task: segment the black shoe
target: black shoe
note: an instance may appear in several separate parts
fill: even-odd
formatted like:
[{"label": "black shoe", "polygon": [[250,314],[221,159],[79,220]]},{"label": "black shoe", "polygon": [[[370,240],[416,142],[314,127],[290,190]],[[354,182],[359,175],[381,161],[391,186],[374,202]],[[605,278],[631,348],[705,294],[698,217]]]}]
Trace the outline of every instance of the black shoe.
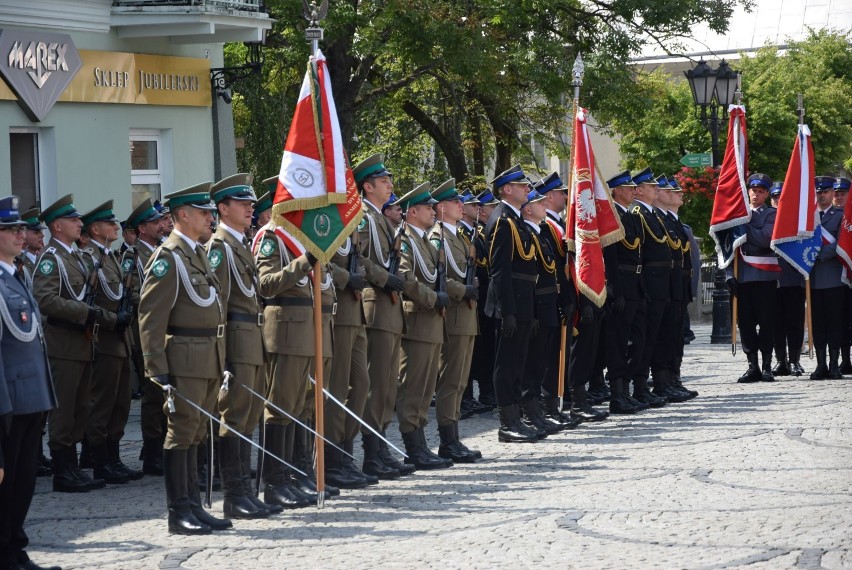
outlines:
[{"label": "black shoe", "polygon": [[195,472],[196,468],[195,461],[189,466],[189,451],[185,449],[169,449],[164,451],[164,479],[168,508],[168,530],[169,534],[192,535],[210,534],[212,528],[198,520],[192,512],[192,504],[188,495],[189,471]]},{"label": "black shoe", "polygon": [[791,375],[792,371],[790,366],[786,360],[779,360],[775,367],[771,371],[772,375],[776,377],[780,377],[787,376]]},{"label": "black shoe", "polygon": [[459,432],[459,422],[457,421],[453,423],[454,429],[455,438],[459,445],[463,451],[474,456],[477,460],[482,458],[482,454],[479,450],[473,449],[468,448],[460,439]]},{"label": "black shoe", "polygon": [[169,534],[189,535],[203,535],[210,534],[213,529],[200,521],[193,515],[190,505],[188,504],[168,508],[168,530]]},{"label": "black shoe", "polygon": [[632,405],[630,403],[624,396],[617,395],[612,397],[611,398],[609,404],[609,410],[611,414],[620,414],[618,415],[634,414],[639,411],[639,408]]},{"label": "black shoe", "polygon": [[329,445],[325,447],[325,476],[326,482],[339,488],[346,489],[356,489],[368,486],[367,480],[362,477],[355,475],[353,471],[348,468],[347,462],[350,458],[345,455],[339,450]]},{"label": "black shoe", "polygon": [[469,450],[463,448],[456,436],[454,423],[443,426],[438,426],[439,436],[441,441],[438,452],[438,456],[445,459],[450,459],[455,463],[476,463],[477,457]]},{"label": "black shoe", "polygon": [[634,407],[636,407],[638,411],[642,411],[650,408],[651,407],[650,403],[642,402],[632,397],[629,393],[625,392],[624,396],[623,394],[624,399]]},{"label": "black shoe", "polygon": [[364,449],[364,458],[362,466],[363,473],[374,476],[381,480],[391,480],[399,478],[401,474],[400,470],[387,466],[380,456],[380,440],[377,436],[370,432],[362,432],[362,441]]},{"label": "black shoe", "polygon": [[842,374],[838,362],[840,354],[840,348],[829,348],[828,378],[833,380],[842,378]]},{"label": "black shoe", "polygon": [[[415,465],[402,462],[398,460],[390,450],[389,444],[381,439],[378,439],[378,443],[379,449],[378,454],[379,458],[386,467],[398,471],[401,477],[402,476],[410,475],[417,471]],[[383,438],[387,439],[386,430],[384,429],[380,432]]]},{"label": "black shoe", "polygon": [[658,397],[664,397],[668,402],[675,403],[680,403],[685,402],[691,399],[691,396],[685,393],[680,391],[673,387],[667,386],[659,387],[661,386],[655,386],[652,393]]},{"label": "black shoe", "polygon": [[559,411],[558,407],[559,397],[548,397],[542,399],[542,408],[545,419],[555,424],[559,425],[561,430],[575,429],[579,424],[579,422],[573,419],[567,414]]},{"label": "black shoe", "polygon": [[805,374],[805,370],[798,361],[792,362],[791,360],[790,365],[790,370],[791,370],[790,374],[795,377],[800,377]]},{"label": "black shoe", "polygon": [[62,570],[62,568],[58,566],[51,566],[47,567],[41,566],[35,563],[26,556],[26,554],[23,554],[24,560],[19,559],[17,563],[13,563],[9,568],[12,570]]},{"label": "black shoe", "polygon": [[489,410],[494,410],[497,406],[496,398],[493,394],[487,393],[481,393],[478,400],[479,404],[485,407]]},{"label": "black shoe", "polygon": [[479,405],[474,400],[470,399],[463,399],[460,406],[460,419],[467,419],[471,417],[476,413],[475,409],[479,409]]},{"label": "black shoe", "polygon": [[570,411],[570,416],[575,419],[581,422],[597,422],[605,420],[609,416],[608,412],[599,411],[587,404],[583,406],[574,406]]},{"label": "black shoe", "polygon": [[40,453],[38,464],[37,477],[43,477],[52,475],[51,461],[42,453]]},{"label": "black shoe", "polygon": [[668,404],[669,400],[664,396],[660,396],[652,392],[646,388],[635,390],[632,396],[632,398],[641,403],[647,404],[652,408],[660,408]]},{"label": "black shoe", "polygon": [[274,485],[266,483],[264,487],[263,502],[269,505],[279,506],[285,509],[295,509],[309,506],[314,503],[297,490],[290,481],[288,481],[280,484]]},{"label": "black shoe", "polygon": [[118,469],[112,460],[108,444],[104,442],[88,445],[94,465],[93,474],[95,478],[103,479],[107,484],[124,484],[128,482],[129,478],[126,473]]},{"label": "black shoe", "polygon": [[823,362],[818,364],[816,369],[810,374],[810,380],[823,380],[828,379],[829,375],[829,371],[827,365]]},{"label": "black shoe", "polygon": [[498,441],[506,443],[526,443],[538,441],[537,435],[522,424],[520,420],[519,408],[517,404],[508,406],[502,406],[498,408],[500,419],[500,426],[498,430]]},{"label": "black shoe", "polygon": [[428,452],[427,448],[421,441],[419,428],[412,431],[401,434],[405,447],[407,456],[404,460],[405,463],[412,464],[419,470],[428,470],[443,469],[449,467],[444,459]]},{"label": "black shoe", "polygon": [[541,402],[536,396],[533,399],[523,402],[521,406],[523,417],[523,422],[530,428],[535,431],[548,435],[554,434],[561,431],[561,427],[556,423],[547,421],[543,415],[541,409]]},{"label": "black shoe", "polygon": [[737,383],[750,383],[759,382],[764,379],[758,364],[758,357],[757,353],[746,354],[749,365],[746,372],[738,378]]}]

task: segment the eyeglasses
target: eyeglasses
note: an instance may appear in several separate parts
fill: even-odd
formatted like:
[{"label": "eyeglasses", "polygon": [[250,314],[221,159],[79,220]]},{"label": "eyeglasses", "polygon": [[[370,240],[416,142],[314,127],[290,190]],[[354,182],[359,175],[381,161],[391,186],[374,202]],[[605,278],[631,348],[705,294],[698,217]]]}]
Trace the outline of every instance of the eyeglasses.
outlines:
[{"label": "eyeglasses", "polygon": [[15,234],[22,234],[26,231],[26,226],[18,225],[20,226],[16,226],[6,227],[0,228],[0,230]]}]

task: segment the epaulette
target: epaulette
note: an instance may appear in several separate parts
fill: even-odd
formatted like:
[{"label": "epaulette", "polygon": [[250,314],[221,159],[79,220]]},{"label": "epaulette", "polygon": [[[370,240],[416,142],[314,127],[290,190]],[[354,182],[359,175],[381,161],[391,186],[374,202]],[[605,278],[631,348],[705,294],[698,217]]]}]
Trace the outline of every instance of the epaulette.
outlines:
[{"label": "epaulette", "polygon": [[632,213],[641,215],[641,209],[639,205],[635,205],[630,211]]}]

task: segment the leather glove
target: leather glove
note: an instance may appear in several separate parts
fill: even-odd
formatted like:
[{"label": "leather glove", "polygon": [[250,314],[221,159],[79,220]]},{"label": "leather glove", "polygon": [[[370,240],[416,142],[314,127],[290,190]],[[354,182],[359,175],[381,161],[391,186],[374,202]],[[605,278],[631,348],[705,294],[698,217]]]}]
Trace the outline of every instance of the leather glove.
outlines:
[{"label": "leather glove", "polygon": [[580,323],[586,324],[592,322],[593,318],[593,311],[591,306],[586,305],[581,308],[579,312],[580,316]]},{"label": "leather glove", "polygon": [[133,314],[132,309],[129,311],[118,311],[116,314],[116,320],[115,329],[120,332],[124,331],[133,321]]},{"label": "leather glove", "polygon": [[88,307],[88,313],[86,322],[86,326],[89,326],[102,319],[103,313],[101,307]]},{"label": "leather glove", "polygon": [[403,291],[404,287],[404,281],[398,276],[394,274],[389,274],[385,286],[385,290],[389,292],[393,291],[395,292],[399,292]]},{"label": "leather glove", "polygon": [[479,293],[478,288],[473,285],[465,285],[465,292],[463,298],[465,299],[478,300]]},{"label": "leather glove", "polygon": [[619,296],[614,298],[612,307],[615,314],[621,313],[624,311],[626,303],[624,296]]},{"label": "leather glove", "polygon": [[726,280],[725,285],[731,296],[737,296],[738,283],[736,279],[731,277]]},{"label": "leather glove", "polygon": [[312,267],[316,264],[317,260],[317,258],[311,253],[307,251],[306,251],[305,255],[306,259],[308,262]]},{"label": "leather glove", "polygon": [[538,334],[540,330],[540,323],[538,319],[533,319],[531,323],[531,337],[536,337]]},{"label": "leather glove", "polygon": [[831,250],[830,248],[822,247],[821,247],[819,252],[817,256],[817,260],[821,261],[825,261],[829,259],[834,256],[828,255]]},{"label": "leather glove", "polygon": [[168,374],[163,374],[152,377],[156,381],[163,386],[165,386],[171,384],[170,375]]},{"label": "leather glove", "polygon": [[9,435],[11,429],[12,419],[13,416],[11,412],[6,414],[0,415],[0,440],[4,439],[5,437]]},{"label": "leather glove", "polygon": [[573,315],[574,309],[573,305],[569,304],[562,304],[562,303],[558,305],[559,319],[567,324]]},{"label": "leather glove", "polygon": [[365,288],[366,284],[366,280],[364,276],[358,273],[350,273],[349,278],[347,282],[347,286],[351,289],[357,291],[361,291]]},{"label": "leather glove", "polygon": [[504,338],[511,339],[515,333],[517,328],[517,323],[515,315],[508,315],[503,317],[502,322],[502,337]]},{"label": "leather glove", "polygon": [[449,304],[450,300],[448,294],[445,292],[441,291],[437,292],[437,296],[435,304],[435,309],[441,309],[446,308]]}]

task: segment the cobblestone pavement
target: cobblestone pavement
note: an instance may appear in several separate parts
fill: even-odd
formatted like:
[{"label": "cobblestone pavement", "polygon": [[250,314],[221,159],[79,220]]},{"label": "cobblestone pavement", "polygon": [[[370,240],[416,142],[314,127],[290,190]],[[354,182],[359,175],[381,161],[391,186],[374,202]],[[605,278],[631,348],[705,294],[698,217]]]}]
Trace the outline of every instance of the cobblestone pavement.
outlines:
[{"label": "cobblestone pavement", "polygon": [[[692,401],[583,427],[533,444],[497,444],[495,416],[482,416],[461,422],[463,441],[481,449],[486,459],[478,464],[416,475],[343,495],[326,503],[325,509],[308,508],[257,521],[235,521],[235,529],[199,538],[167,535],[163,483],[155,477],[78,496],[50,492],[50,478],[40,478],[28,523],[31,557],[40,564],[59,564],[66,568],[419,568],[589,567],[594,568],[852,568],[852,379],[818,382],[784,377],[774,384],[736,384],[734,380],[746,368],[744,355],[731,356],[729,345],[709,345],[709,326],[695,327],[699,338],[687,347],[683,380],[701,395]],[[140,441],[137,404],[122,448],[125,461],[136,467]],[[428,438],[437,447],[434,424],[430,423]],[[221,495],[212,512],[221,516]],[[809,372],[815,365],[806,359],[802,361]]]}]

